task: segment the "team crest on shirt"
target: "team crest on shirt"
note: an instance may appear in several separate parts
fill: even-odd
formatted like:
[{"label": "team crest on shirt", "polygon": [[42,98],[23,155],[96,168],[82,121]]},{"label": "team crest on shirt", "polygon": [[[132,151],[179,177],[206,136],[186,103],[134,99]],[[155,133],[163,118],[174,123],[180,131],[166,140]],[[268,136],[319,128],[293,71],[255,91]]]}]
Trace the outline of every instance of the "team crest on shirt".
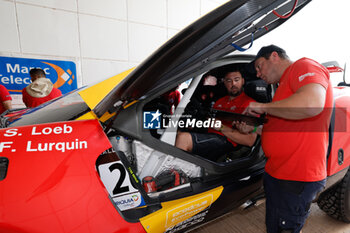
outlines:
[{"label": "team crest on shirt", "polygon": [[236,106],[233,106],[229,109],[233,111],[236,109]]}]

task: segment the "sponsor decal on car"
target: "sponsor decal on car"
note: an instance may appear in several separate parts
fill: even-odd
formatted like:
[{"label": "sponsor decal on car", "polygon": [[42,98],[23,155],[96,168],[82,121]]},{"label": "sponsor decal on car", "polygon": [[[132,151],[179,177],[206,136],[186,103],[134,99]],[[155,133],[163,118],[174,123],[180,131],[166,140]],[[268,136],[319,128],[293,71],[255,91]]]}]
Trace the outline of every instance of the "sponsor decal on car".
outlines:
[{"label": "sponsor decal on car", "polygon": [[124,166],[121,161],[115,161],[108,163],[99,165],[98,169],[101,179],[107,190],[109,194],[119,209],[123,211],[129,209],[145,205],[145,203],[142,196],[137,189],[133,184],[127,170]]},{"label": "sponsor decal on car", "polygon": [[125,210],[133,208],[138,207],[145,205],[145,203],[140,193],[138,192],[136,193],[130,194],[113,198],[113,199],[120,210]]},{"label": "sponsor decal on car", "polygon": [[205,210],[200,213],[178,224],[171,228],[167,229],[166,233],[172,233],[180,231],[183,229],[187,228],[191,226],[204,221],[206,216],[208,212],[208,210]]},{"label": "sponsor decal on car", "polygon": [[203,193],[188,197],[172,201],[162,203],[162,209],[159,210],[140,219],[141,224],[142,224],[147,232],[157,233],[166,232],[175,232],[180,230],[186,227],[203,221],[211,206],[219,197],[223,191],[223,187],[221,186]]},{"label": "sponsor decal on car", "polygon": [[201,197],[183,205],[170,210],[166,213],[166,221],[165,225],[166,229],[172,228],[174,226],[184,221],[192,216],[197,214],[205,209],[213,203],[213,196],[212,194],[208,194],[208,195]]}]

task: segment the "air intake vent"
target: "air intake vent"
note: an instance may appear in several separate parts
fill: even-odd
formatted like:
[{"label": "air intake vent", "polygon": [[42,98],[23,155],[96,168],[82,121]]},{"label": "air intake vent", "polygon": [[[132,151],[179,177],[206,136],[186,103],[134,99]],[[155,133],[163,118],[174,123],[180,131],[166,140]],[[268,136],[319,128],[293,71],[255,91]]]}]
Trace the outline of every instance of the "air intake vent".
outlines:
[{"label": "air intake vent", "polygon": [[5,179],[7,172],[9,161],[8,159],[4,157],[0,157],[0,181]]}]

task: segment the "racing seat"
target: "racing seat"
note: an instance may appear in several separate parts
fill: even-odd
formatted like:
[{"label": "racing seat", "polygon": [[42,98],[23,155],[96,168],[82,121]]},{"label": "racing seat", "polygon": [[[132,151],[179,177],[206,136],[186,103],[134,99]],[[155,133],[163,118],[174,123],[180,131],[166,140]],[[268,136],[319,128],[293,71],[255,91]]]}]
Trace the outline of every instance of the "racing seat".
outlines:
[{"label": "racing seat", "polygon": [[267,102],[271,102],[272,98],[271,91],[272,93],[271,86],[272,85],[267,84],[264,80],[258,79],[246,79],[246,82],[244,88],[244,92],[250,97],[254,99],[258,102],[267,103]]}]

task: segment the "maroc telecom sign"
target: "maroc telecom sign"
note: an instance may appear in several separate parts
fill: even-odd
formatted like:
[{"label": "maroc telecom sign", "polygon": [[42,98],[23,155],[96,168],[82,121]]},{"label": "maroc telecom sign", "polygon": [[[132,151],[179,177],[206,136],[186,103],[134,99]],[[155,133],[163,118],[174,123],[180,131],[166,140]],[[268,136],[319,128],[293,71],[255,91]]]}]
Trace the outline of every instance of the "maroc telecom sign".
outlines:
[{"label": "maroc telecom sign", "polygon": [[77,88],[76,66],[74,62],[70,61],[49,60],[35,59],[4,57],[0,57],[0,84],[4,85],[8,90],[12,94],[21,94],[22,89],[31,83],[29,72],[31,68],[40,68],[44,70],[46,74],[46,77],[50,79],[54,85],[54,87],[59,88],[63,94],[71,91]]}]

